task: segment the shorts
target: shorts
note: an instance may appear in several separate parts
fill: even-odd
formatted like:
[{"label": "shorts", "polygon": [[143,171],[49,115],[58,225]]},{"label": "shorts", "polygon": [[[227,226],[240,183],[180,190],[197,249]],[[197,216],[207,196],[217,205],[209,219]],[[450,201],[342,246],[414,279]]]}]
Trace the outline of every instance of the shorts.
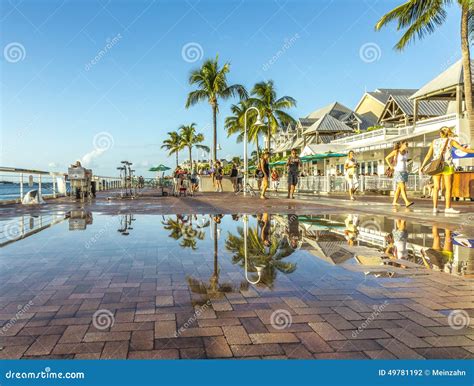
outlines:
[{"label": "shorts", "polygon": [[349,189],[354,190],[352,189],[356,189],[359,187],[359,183],[356,175],[355,174],[353,175],[347,175],[345,176],[345,180],[347,181]]},{"label": "shorts", "polygon": [[398,184],[399,183],[407,183],[408,181],[408,172],[404,171],[394,171],[393,178],[394,178],[394,182]]},{"label": "shorts", "polygon": [[450,175],[454,174],[455,170],[454,166],[450,166],[446,165],[445,167],[444,165],[443,171],[439,174],[437,175]]},{"label": "shorts", "polygon": [[215,178],[217,181],[221,181],[223,178],[223,176],[219,175],[217,176],[215,176]]},{"label": "shorts", "polygon": [[296,186],[298,183],[298,174],[289,172],[291,173],[288,174],[288,183],[289,187],[291,185]]}]

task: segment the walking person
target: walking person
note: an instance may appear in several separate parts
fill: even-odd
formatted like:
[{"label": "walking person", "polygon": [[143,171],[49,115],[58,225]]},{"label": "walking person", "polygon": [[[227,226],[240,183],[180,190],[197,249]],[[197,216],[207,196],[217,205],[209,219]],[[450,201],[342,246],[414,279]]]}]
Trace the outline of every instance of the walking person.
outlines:
[{"label": "walking person", "polygon": [[237,182],[238,170],[236,165],[233,161],[231,165],[230,177],[234,192],[237,192]]},{"label": "walking person", "polygon": [[299,169],[300,169],[301,161],[297,154],[296,149],[292,149],[289,157],[286,164],[288,173],[288,193],[287,198],[294,199],[294,194],[296,187],[298,183]]},{"label": "walking person", "polygon": [[358,164],[355,158],[355,153],[352,149],[348,154],[348,156],[344,164],[344,173],[345,179],[348,184],[350,200],[354,201],[355,199],[354,195],[359,186],[358,178],[357,173]]},{"label": "walking person", "polygon": [[216,188],[216,192],[223,192],[222,184],[223,174],[223,169],[221,165],[220,161],[216,161],[214,175],[215,173]]},{"label": "walking person", "polygon": [[432,194],[433,206],[433,214],[438,213],[438,196],[441,180],[443,180],[445,191],[445,213],[450,214],[456,214],[461,212],[451,207],[452,199],[452,193],[453,177],[455,170],[452,155],[452,149],[453,147],[466,153],[474,154],[474,149],[466,148],[453,139],[454,134],[452,128],[446,126],[441,128],[439,133],[440,137],[433,140],[422,164],[420,168],[420,173],[428,174],[433,176],[433,190]]},{"label": "walking person", "polygon": [[271,173],[271,177],[272,187],[275,192],[279,191],[278,190],[279,185],[279,181],[280,177],[276,169],[274,168],[273,168]]},{"label": "walking person", "polygon": [[413,205],[415,203],[409,201],[407,197],[406,186],[408,179],[407,163],[408,159],[408,141],[402,141],[396,143],[393,150],[388,155],[385,160],[389,167],[389,169],[393,169],[393,178],[396,185],[392,205],[395,206],[399,206],[398,201],[400,194],[404,201],[407,208]]},{"label": "walking person", "polygon": [[260,197],[262,199],[268,199],[265,195],[266,192],[268,188],[270,176],[269,157],[269,152],[267,151],[266,150],[260,160],[260,163],[259,168],[263,174]]}]

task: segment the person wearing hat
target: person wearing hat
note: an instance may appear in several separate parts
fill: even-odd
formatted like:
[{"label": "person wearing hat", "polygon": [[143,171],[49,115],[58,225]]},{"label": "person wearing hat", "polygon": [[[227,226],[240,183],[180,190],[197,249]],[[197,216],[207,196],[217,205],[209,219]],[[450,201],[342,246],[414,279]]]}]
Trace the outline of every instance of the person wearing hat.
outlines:
[{"label": "person wearing hat", "polygon": [[432,195],[433,203],[433,214],[438,213],[438,195],[441,183],[443,179],[445,190],[445,214],[456,214],[461,212],[451,207],[452,199],[452,193],[453,177],[455,170],[452,155],[452,149],[453,147],[467,153],[474,153],[474,149],[471,149],[464,147],[451,137],[454,137],[453,128],[445,126],[441,128],[439,133],[440,137],[433,140],[422,164],[420,168],[420,173],[423,173],[423,170],[430,161],[434,161],[442,157],[444,166],[440,173],[433,175],[433,191]]}]

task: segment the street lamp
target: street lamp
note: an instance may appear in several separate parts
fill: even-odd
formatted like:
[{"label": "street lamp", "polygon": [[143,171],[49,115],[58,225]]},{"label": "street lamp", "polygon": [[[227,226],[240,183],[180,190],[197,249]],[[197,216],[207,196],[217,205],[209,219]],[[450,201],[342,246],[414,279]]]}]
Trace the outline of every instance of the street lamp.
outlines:
[{"label": "street lamp", "polygon": [[247,185],[248,163],[247,150],[248,144],[247,121],[247,115],[249,111],[253,109],[257,112],[257,118],[255,122],[255,126],[263,126],[264,124],[262,120],[260,114],[260,112],[256,107],[252,106],[245,111],[244,118],[244,178],[243,182],[244,188],[244,196],[246,196],[247,190]]}]

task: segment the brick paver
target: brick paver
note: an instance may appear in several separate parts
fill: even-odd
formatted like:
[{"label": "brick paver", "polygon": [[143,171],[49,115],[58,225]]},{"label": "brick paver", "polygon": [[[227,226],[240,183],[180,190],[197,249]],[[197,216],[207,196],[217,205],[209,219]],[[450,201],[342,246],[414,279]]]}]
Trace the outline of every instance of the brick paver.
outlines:
[{"label": "brick paver", "polygon": [[[431,271],[410,261],[406,269],[379,265],[375,267],[331,262],[306,246],[280,260],[269,259],[272,271],[265,271],[258,286],[245,282],[244,261],[226,249],[227,231],[234,233],[243,222],[224,217],[218,238],[218,256],[216,262],[209,239],[210,224],[203,226],[203,239],[196,237],[196,249],[178,246],[189,236],[174,239],[163,227],[161,215],[142,218],[140,214],[177,212],[188,213],[227,213],[234,208],[243,209],[236,212],[260,213],[264,209],[274,213],[321,214],[321,222],[328,215],[346,215],[348,206],[362,216],[384,214],[388,223],[393,213],[383,206],[348,203],[342,200],[269,200],[267,204],[236,195],[212,195],[190,198],[149,198],[130,203],[100,205],[102,198],[85,206],[93,211],[94,220],[85,233],[67,232],[67,223],[55,226],[64,230],[60,237],[54,237],[32,258],[35,249],[32,237],[7,245],[2,252],[0,275],[0,359],[39,358],[112,359],[181,359],[203,358],[394,359],[451,358],[470,359],[474,358],[474,335],[472,327],[474,282],[472,278]],[[70,201],[60,200],[53,204],[36,208],[0,208],[1,219],[21,213],[49,214],[51,210],[66,211],[76,205]],[[139,216],[126,239],[115,231],[119,223],[117,213],[125,208]],[[441,216],[435,219],[429,214],[416,227],[427,227],[429,240],[433,223],[457,231],[460,220]],[[305,235],[318,243],[328,242],[348,249],[343,238],[318,229],[319,225]],[[471,317],[471,326],[451,327],[449,315],[455,309]],[[277,263],[296,262],[297,268],[289,275]],[[84,238],[92,235],[101,236],[86,249]],[[110,316],[105,326],[101,326],[97,311]],[[412,222],[414,214],[408,211],[396,215]],[[377,277],[389,271],[396,272],[395,278]],[[284,315],[282,326],[274,320],[277,313]],[[18,316],[19,309],[31,301],[32,305]],[[472,226],[463,224],[462,232],[471,232]],[[271,229],[279,222],[272,216]],[[49,234],[45,232],[36,235],[37,240]],[[115,238],[114,242],[103,242],[102,238]],[[459,203],[469,212],[474,207]],[[257,278],[253,267],[250,276]]]}]

